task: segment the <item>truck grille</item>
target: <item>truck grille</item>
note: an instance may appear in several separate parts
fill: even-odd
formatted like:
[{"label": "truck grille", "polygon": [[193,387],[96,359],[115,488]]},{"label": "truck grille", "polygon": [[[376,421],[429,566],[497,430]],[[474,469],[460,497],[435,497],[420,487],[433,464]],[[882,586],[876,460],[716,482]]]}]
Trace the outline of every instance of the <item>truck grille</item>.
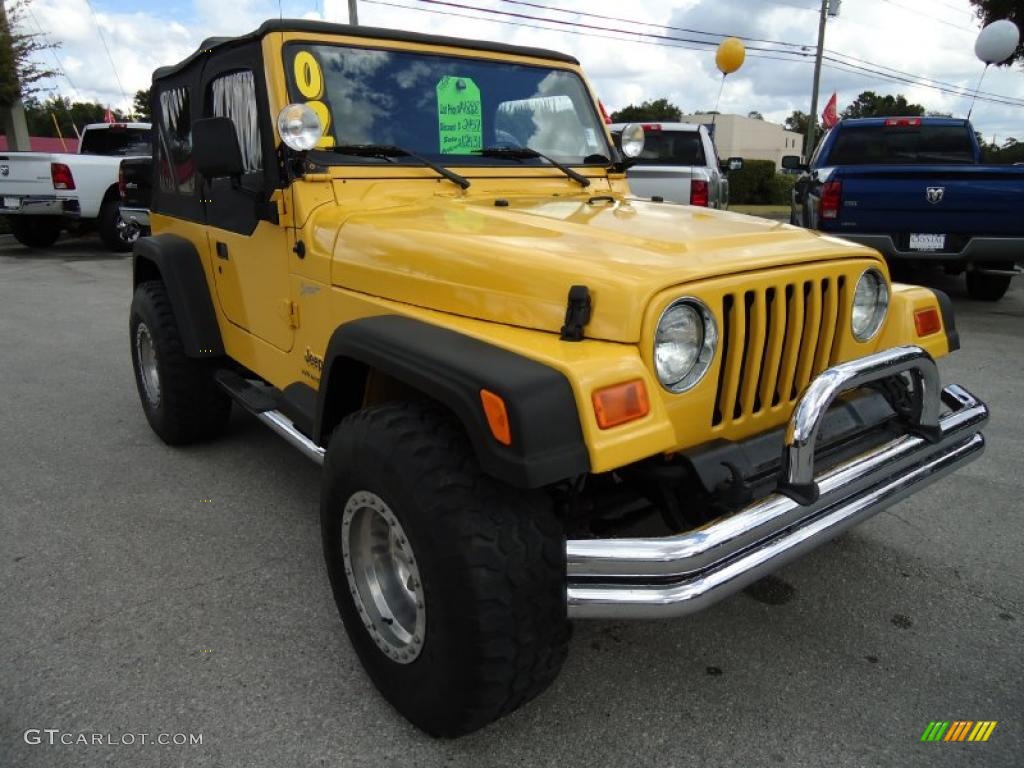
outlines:
[{"label": "truck grille", "polygon": [[791,405],[813,377],[832,364],[841,308],[845,307],[846,278],[841,275],[781,283],[767,288],[725,295],[720,314],[722,319],[721,342],[722,367],[719,379],[712,425],[718,426],[759,414],[766,410]]}]

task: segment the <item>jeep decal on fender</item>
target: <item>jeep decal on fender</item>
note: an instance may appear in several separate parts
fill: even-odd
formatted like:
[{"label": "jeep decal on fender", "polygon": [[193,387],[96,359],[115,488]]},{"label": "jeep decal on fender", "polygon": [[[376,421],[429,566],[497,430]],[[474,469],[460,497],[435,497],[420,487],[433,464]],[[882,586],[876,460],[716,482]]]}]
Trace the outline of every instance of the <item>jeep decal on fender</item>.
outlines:
[{"label": "jeep decal on fender", "polygon": [[323,357],[317,355],[307,346],[304,357],[304,361],[306,366],[303,370],[304,375],[314,380],[319,381],[323,370],[324,362]]}]

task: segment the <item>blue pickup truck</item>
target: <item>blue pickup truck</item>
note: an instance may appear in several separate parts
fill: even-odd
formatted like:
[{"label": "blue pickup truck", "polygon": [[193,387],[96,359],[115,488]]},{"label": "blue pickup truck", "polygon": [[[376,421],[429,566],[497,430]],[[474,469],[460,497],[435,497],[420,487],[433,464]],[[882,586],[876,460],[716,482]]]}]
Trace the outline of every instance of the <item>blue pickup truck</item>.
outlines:
[{"label": "blue pickup truck", "polygon": [[973,128],[967,120],[931,117],[844,119],[826,133],[807,165],[794,155],[783,158],[783,168],[802,171],[794,187],[790,222],[873,247],[885,255],[892,265],[942,264],[950,274],[965,272],[968,294],[975,299],[994,301],[1004,296],[1012,277],[1021,271],[1016,262],[1024,260],[1024,167],[981,164],[981,151]]}]

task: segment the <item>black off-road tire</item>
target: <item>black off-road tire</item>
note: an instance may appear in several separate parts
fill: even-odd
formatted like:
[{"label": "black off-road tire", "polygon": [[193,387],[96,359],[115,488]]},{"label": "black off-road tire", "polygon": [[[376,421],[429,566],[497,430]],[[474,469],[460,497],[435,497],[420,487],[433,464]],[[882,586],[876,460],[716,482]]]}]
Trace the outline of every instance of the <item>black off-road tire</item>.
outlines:
[{"label": "black off-road tire", "polygon": [[[966,285],[969,296],[975,300],[992,302],[1000,300],[1008,290],[1012,277],[1008,275],[997,275],[968,271],[966,275]],[[995,269],[1002,269],[1011,270],[1014,265],[1010,262],[1004,263],[995,263],[988,265]]]},{"label": "black off-road tire", "polygon": [[7,217],[12,233],[17,241],[23,245],[33,248],[45,248],[53,245],[59,237],[61,232],[61,223],[59,217],[53,216],[32,216],[20,215]]},{"label": "black off-road tire", "polygon": [[[495,481],[480,470],[466,438],[445,412],[427,403],[395,402],[369,408],[348,416],[333,433],[326,455],[321,502],[323,545],[333,592],[348,635],[370,677],[389,702],[410,721],[431,735],[452,737],[471,732],[508,713],[545,690],[556,677],[565,658],[571,629],[566,614],[566,569],[563,531],[544,492],[525,492]],[[415,556],[424,593],[425,627],[421,651],[412,662],[398,663],[384,653],[361,618],[352,593],[342,551],[343,515],[347,502],[368,491],[383,500],[400,523]]]},{"label": "black off-road tire", "polygon": [[124,236],[125,230],[118,227],[120,220],[120,206],[116,200],[109,200],[102,204],[97,224],[100,237],[107,249],[114,252],[126,252],[132,249],[132,242]]},{"label": "black off-road tire", "polygon": [[[131,353],[136,382],[142,407],[150,426],[163,441],[170,445],[182,445],[214,438],[224,433],[230,414],[232,400],[213,380],[214,367],[211,361],[191,358],[185,354],[179,331],[165,286],[159,280],[140,283],[136,289],[130,310],[130,337]],[[155,398],[143,374],[145,353],[140,353],[140,348],[146,348],[146,336],[155,356],[156,381]]]}]

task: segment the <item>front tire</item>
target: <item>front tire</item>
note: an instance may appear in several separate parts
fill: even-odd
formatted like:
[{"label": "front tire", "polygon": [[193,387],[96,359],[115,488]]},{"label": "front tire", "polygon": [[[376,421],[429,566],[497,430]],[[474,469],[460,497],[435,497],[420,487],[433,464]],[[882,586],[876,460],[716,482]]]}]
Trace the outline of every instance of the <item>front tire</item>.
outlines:
[{"label": "front tire", "polygon": [[61,228],[61,223],[59,218],[55,216],[32,216],[20,215],[8,217],[12,233],[17,241],[23,245],[33,248],[45,248],[53,245],[60,236]]},{"label": "front tire", "polygon": [[[997,275],[968,271],[966,275],[966,285],[969,296],[975,300],[992,302],[1000,300],[1008,290],[1012,277],[1008,275]],[[1014,265],[1010,262],[1004,263],[993,263],[989,265],[993,268],[1011,270]]]},{"label": "front tire", "polygon": [[100,238],[108,250],[115,252],[126,252],[132,249],[132,240],[128,237],[126,229],[120,226],[120,208],[117,200],[109,200],[101,206],[98,222],[98,227]]},{"label": "front tire", "polygon": [[208,361],[191,358],[186,355],[172,308],[164,284],[158,281],[140,283],[135,292],[130,311],[130,338],[133,367],[141,404],[150,426],[163,441],[171,445],[181,445],[214,438],[225,431],[231,408],[231,399],[213,380],[213,370]]},{"label": "front tire", "polygon": [[522,491],[502,484],[480,471],[466,438],[444,413],[427,404],[402,402],[372,407],[348,416],[335,431],[326,453],[321,508],[324,553],[334,596],[349,637],[368,674],[388,701],[406,718],[431,735],[452,737],[471,732],[510,712],[547,688],[557,675],[566,655],[570,629],[566,614],[564,537],[545,493]]}]

